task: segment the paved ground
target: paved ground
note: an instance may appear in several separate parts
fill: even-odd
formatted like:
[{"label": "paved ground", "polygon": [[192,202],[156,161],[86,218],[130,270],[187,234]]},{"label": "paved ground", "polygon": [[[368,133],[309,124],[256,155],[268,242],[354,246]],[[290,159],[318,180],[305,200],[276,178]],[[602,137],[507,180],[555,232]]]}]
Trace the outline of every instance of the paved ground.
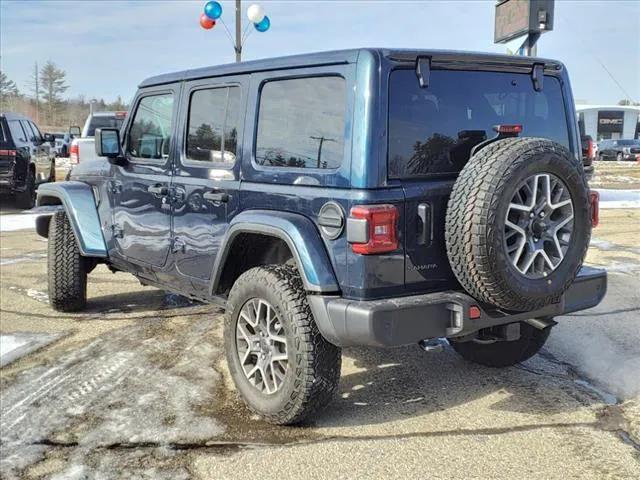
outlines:
[{"label": "paved ground", "polygon": [[[543,353],[519,366],[497,371],[464,362],[450,349],[438,354],[424,354],[417,346],[390,350],[345,349],[340,394],[316,423],[297,428],[275,428],[249,416],[236,398],[227,373],[222,350],[220,312],[138,284],[135,278],[99,267],[90,277],[89,309],[81,314],[59,314],[48,308],[46,290],[46,242],[29,230],[0,232],[0,330],[16,348],[31,348],[33,352],[1,368],[0,477],[5,478],[376,478],[640,478],[640,296],[636,281],[640,270],[640,210],[603,210],[602,227],[595,231],[589,263],[611,267],[609,292],[601,307],[562,318]],[[33,344],[23,343],[28,332],[39,333]]]}]

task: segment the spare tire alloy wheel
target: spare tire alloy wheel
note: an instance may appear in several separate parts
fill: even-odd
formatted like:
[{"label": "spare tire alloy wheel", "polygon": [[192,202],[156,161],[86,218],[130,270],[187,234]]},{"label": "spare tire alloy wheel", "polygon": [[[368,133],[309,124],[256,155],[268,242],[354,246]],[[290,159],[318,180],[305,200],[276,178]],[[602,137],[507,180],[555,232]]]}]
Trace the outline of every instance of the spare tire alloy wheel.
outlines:
[{"label": "spare tire alloy wheel", "polygon": [[504,138],[488,145],[475,154],[464,167],[455,183],[448,203],[445,233],[447,252],[452,270],[463,288],[477,300],[508,310],[533,311],[560,300],[563,293],[570,287],[582,265],[589,243],[591,228],[591,217],[588,188],[581,161],[561,145],[545,138]]},{"label": "spare tire alloy wheel", "polygon": [[285,378],[288,365],[287,342],[283,326],[274,309],[265,299],[253,298],[245,303],[241,309],[236,326],[236,340],[238,357],[245,376],[251,385],[264,394],[273,394],[280,388]]},{"label": "spare tire alloy wheel", "polygon": [[562,180],[549,172],[530,176],[519,185],[508,207],[505,219],[504,246],[513,266],[527,278],[535,279],[546,277],[558,267],[567,253],[573,230],[574,208],[570,192]]}]

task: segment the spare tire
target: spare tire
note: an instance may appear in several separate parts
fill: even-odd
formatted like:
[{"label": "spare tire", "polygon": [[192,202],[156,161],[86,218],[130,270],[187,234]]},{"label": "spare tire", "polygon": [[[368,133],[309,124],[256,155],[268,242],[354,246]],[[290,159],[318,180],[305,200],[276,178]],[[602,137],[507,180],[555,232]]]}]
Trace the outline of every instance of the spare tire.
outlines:
[{"label": "spare tire", "polygon": [[549,140],[538,138],[505,138],[489,144],[474,155],[463,169],[455,183],[448,203],[445,231],[447,252],[453,272],[464,289],[478,300],[509,310],[525,311],[534,310],[557,301],[573,281],[582,264],[589,244],[591,231],[591,216],[588,189],[581,162],[564,147]]}]

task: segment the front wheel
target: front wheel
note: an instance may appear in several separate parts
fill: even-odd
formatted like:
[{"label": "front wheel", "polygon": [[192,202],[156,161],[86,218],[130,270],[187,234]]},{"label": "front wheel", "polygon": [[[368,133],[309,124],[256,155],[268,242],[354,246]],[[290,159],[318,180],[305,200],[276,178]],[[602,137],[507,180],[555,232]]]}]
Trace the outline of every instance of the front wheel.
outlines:
[{"label": "front wheel", "polygon": [[251,269],[240,276],[234,284],[229,295],[225,318],[224,341],[229,370],[238,391],[248,408],[271,423],[283,425],[299,423],[315,415],[330,402],[338,386],[341,364],[341,350],[325,340],[319,332],[307,301],[301,278],[296,269],[288,265],[271,265]]},{"label": "front wheel", "polygon": [[616,161],[621,162],[623,160],[623,156],[622,153],[618,152],[616,156]]},{"label": "front wheel", "polygon": [[81,255],[74,233],[67,216],[65,212],[56,212],[50,220],[48,239],[48,280],[49,302],[54,310],[65,312],[73,312],[83,310],[86,304],[87,292],[87,276],[90,265],[89,261]]},{"label": "front wheel", "polygon": [[486,366],[499,368],[511,366],[524,361],[537,354],[544,345],[550,333],[552,326],[541,330],[525,322],[520,322],[520,338],[512,341],[491,341],[480,337],[470,341],[458,342],[450,338],[449,342],[453,349],[466,360]]}]

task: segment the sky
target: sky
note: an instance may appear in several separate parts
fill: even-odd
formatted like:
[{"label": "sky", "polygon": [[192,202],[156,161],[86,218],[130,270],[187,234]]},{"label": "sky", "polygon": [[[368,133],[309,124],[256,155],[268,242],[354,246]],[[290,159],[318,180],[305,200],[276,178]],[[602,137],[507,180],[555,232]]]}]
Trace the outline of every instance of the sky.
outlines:
[{"label": "sky", "polygon": [[[114,100],[119,94],[126,101],[132,97],[138,84],[148,76],[196,67],[234,62],[234,50],[221,22],[209,31],[200,28],[198,19],[206,1],[171,0],[102,1],[0,0],[0,69],[25,92],[34,64],[51,60],[67,72],[68,96]],[[260,1],[273,25],[267,33],[252,32],[245,43],[243,59],[247,60],[317,51],[359,47],[431,48],[506,53],[507,48],[517,49],[516,41],[507,46],[493,44],[494,0],[414,1]],[[603,1],[589,0],[556,0],[554,31],[543,34],[538,44],[538,56],[561,60],[568,68],[576,100],[581,103],[610,104],[624,98],[640,101],[640,0]],[[223,2],[223,19],[232,31],[234,23],[234,2]],[[247,22],[246,9],[252,2],[243,0],[243,22]]]}]

